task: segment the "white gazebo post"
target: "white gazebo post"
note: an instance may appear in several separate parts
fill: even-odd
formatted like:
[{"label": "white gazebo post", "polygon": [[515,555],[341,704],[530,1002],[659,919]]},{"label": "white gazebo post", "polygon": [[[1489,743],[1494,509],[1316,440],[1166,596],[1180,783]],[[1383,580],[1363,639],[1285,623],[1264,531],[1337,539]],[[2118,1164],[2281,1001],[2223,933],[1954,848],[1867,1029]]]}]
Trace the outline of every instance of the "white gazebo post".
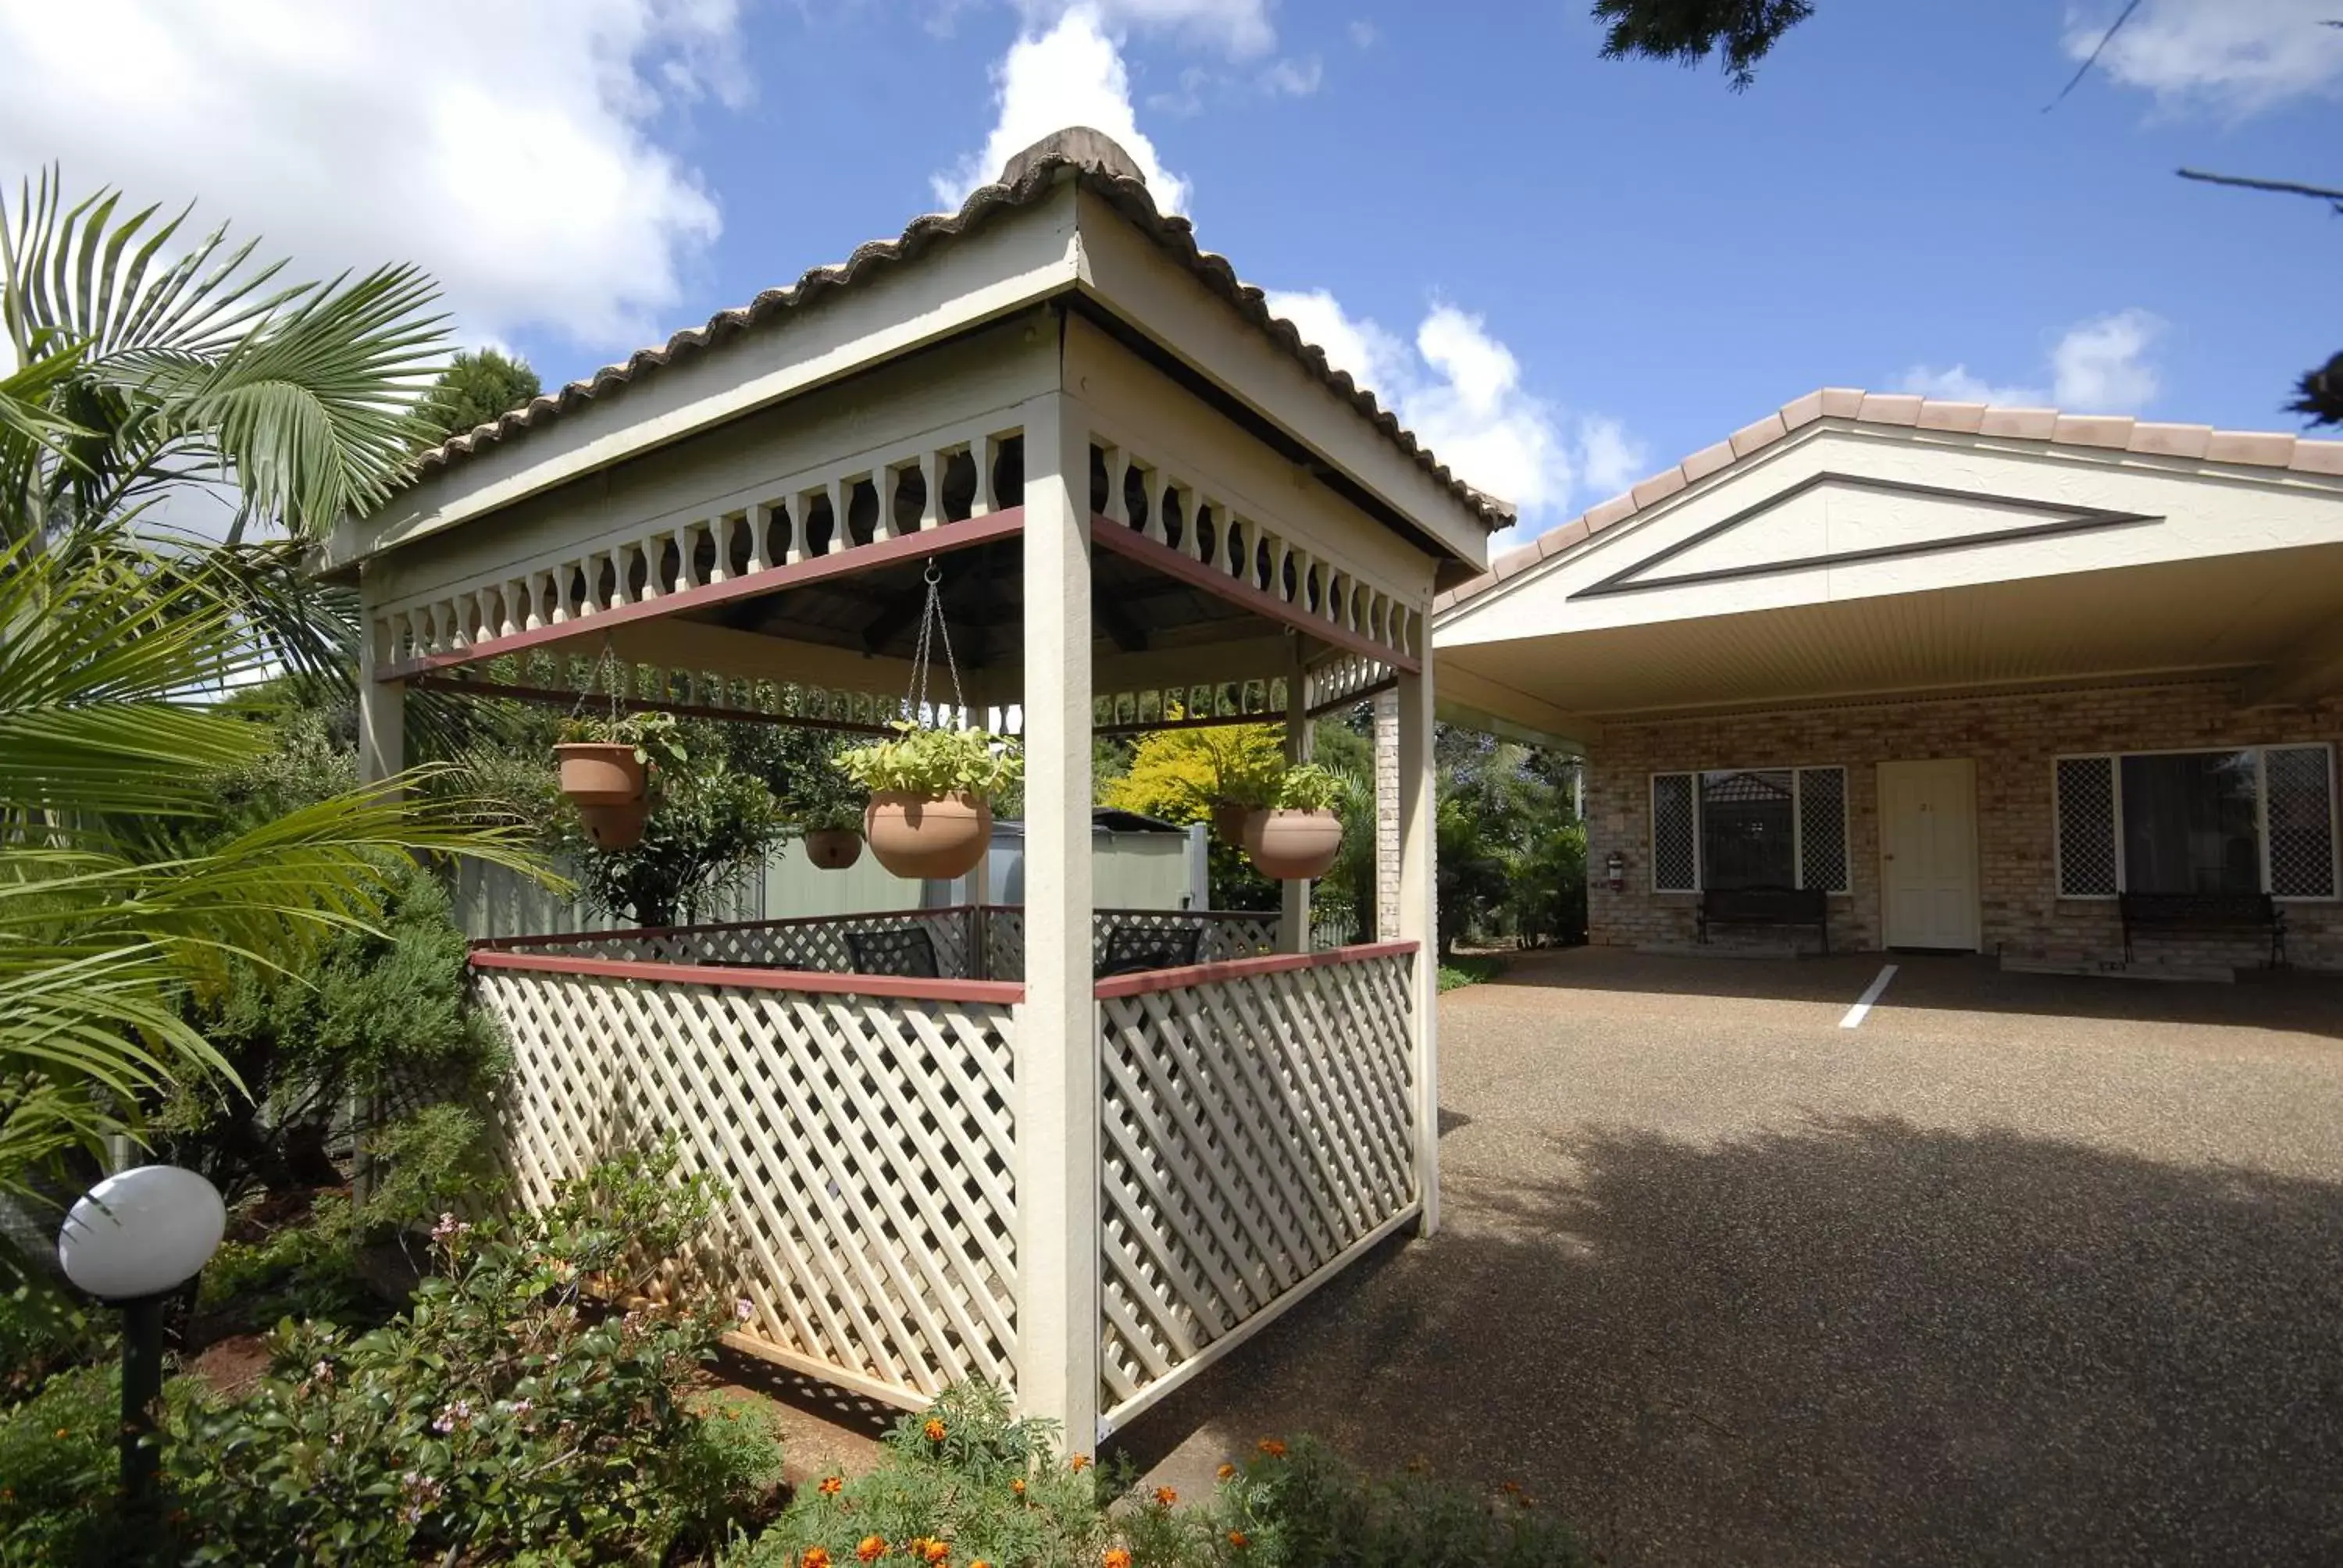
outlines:
[{"label": "white gazebo post", "polygon": [[379,681],[377,671],[392,660],[395,650],[388,643],[394,634],[387,625],[377,625],[362,577],[360,595],[360,650],[357,699],[357,765],[359,782],[370,785],[396,776],[404,769],[404,681]]},{"label": "white gazebo post", "polygon": [[1395,940],[1399,931],[1399,851],[1400,800],[1398,763],[1399,701],[1395,689],[1379,692],[1373,700],[1375,824],[1373,939],[1380,941]]},{"label": "white gazebo post", "polygon": [[[1284,758],[1289,765],[1309,761],[1312,751],[1309,711],[1306,639],[1298,632],[1290,630],[1286,634],[1289,654],[1285,668],[1286,712],[1283,740]],[[1281,952],[1303,953],[1311,949],[1311,882],[1292,878],[1281,882],[1281,919],[1278,947]]]},{"label": "white gazebo post", "polygon": [[1051,393],[1024,406],[1023,729],[1025,753],[1025,996],[1017,1025],[1017,1320],[1015,1362],[1019,1405],[1026,1412],[1060,1422],[1071,1452],[1090,1453],[1097,1441],[1099,1412],[1099,1047],[1091,954],[1091,619],[1089,428],[1081,404]]},{"label": "white gazebo post", "polygon": [[[1418,630],[1422,670],[1397,676],[1398,844],[1399,859],[1397,939],[1416,941],[1410,1014],[1413,1039],[1417,1179],[1421,1196],[1419,1234],[1433,1235],[1439,1221],[1439,1112],[1436,1003],[1438,955],[1434,860],[1435,766],[1433,749],[1433,686],[1427,637]],[[1410,616],[1418,629],[1426,623]]]}]

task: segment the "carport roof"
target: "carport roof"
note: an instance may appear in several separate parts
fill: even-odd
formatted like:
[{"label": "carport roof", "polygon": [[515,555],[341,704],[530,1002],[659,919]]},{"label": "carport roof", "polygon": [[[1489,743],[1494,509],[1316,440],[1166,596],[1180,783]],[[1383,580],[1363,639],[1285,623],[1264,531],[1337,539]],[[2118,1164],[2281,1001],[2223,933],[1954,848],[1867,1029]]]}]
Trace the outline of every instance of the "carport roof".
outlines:
[{"label": "carport roof", "polygon": [[1775,411],[1493,561],[1491,569],[1434,599],[1437,614],[1748,457],[1801,427],[1829,417],[1872,425],[1971,435],[2327,475],[2343,475],[2343,440],[2309,440],[2287,432],[2218,431],[2211,426],[2141,421],[2130,417],[2076,415],[2048,408],[2012,407],[1845,388],[1824,388],[1793,400]]}]

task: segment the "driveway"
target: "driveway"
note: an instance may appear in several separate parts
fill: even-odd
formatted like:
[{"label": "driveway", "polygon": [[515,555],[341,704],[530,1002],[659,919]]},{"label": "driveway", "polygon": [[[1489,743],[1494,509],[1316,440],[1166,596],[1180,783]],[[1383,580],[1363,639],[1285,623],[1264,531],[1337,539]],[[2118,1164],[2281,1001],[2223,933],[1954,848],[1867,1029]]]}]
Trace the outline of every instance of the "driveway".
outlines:
[{"label": "driveway", "polygon": [[1312,1431],[1379,1468],[1419,1459],[1474,1485],[1511,1481],[1580,1523],[1613,1563],[2336,1563],[2343,1545],[2343,984],[2288,977],[2217,987],[1998,974],[1980,960],[1908,959],[1856,1028],[1841,1025],[1883,965],[1876,956],[1793,962],[1664,959],[1587,950],[1524,957],[1503,980],[1443,1000],[1443,1229],[1434,1239],[1392,1243],[1133,1427],[1126,1445],[1157,1481],[1192,1490],[1265,1433]]}]

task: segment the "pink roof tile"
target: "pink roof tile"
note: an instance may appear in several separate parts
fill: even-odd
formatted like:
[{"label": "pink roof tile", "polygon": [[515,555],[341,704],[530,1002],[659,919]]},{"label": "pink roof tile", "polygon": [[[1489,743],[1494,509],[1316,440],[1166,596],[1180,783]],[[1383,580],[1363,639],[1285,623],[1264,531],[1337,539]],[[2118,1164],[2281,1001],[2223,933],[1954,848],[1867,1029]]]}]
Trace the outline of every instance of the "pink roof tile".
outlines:
[{"label": "pink roof tile", "polygon": [[2289,434],[2227,431],[2216,430],[2211,436],[2206,455],[2207,461],[2285,467],[2292,457],[2297,437]]},{"label": "pink roof tile", "polygon": [[1989,407],[1980,423],[1979,433],[1986,436],[2048,440],[2054,437],[2058,416],[2054,408],[2007,408]]},{"label": "pink roof tile", "polygon": [[2063,443],[2123,449],[2127,446],[2136,421],[2129,417],[2101,417],[2060,415],[2055,423],[2051,439]]},{"label": "pink roof tile", "polygon": [[1741,457],[1786,437],[1787,427],[1783,415],[1777,412],[1736,431],[1730,438],[1729,444],[1735,457]]},{"label": "pink roof tile", "polygon": [[2127,448],[2137,453],[2194,458],[2203,458],[2212,433],[2210,426],[2151,422],[2139,422],[2133,427]]},{"label": "pink roof tile", "polygon": [[1630,493],[1637,509],[1651,505],[1685,487],[1687,481],[1681,467],[1666,469],[1634,486]]},{"label": "pink roof tile", "polygon": [[1864,422],[1906,426],[1916,425],[1921,413],[1924,399],[1915,394],[1863,394],[1855,417]]},{"label": "pink roof tile", "polygon": [[1921,428],[1958,433],[1974,434],[1978,432],[1987,409],[1986,404],[1956,402],[1936,399],[1927,399],[1923,402],[1916,423]]}]

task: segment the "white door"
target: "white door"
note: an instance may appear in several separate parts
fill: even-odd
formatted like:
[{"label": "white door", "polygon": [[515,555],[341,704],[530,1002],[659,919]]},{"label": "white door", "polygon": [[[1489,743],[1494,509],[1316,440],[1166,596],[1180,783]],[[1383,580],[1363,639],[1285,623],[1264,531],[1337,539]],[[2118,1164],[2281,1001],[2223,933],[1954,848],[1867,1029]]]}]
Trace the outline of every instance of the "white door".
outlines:
[{"label": "white door", "polygon": [[1879,763],[1878,779],[1885,940],[1886,946],[1975,950],[1980,943],[1974,762],[1967,759]]}]

